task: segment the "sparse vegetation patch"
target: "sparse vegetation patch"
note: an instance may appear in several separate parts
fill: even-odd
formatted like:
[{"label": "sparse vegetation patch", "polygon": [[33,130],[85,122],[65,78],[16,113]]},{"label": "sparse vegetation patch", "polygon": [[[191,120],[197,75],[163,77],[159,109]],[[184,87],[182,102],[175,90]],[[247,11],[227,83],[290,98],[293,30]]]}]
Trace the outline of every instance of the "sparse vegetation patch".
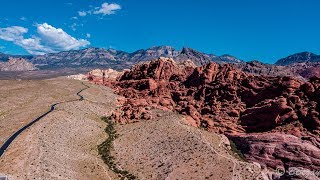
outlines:
[{"label": "sparse vegetation patch", "polygon": [[127,171],[120,168],[116,165],[114,161],[114,157],[111,155],[111,151],[113,148],[113,142],[118,136],[118,135],[114,127],[115,125],[116,124],[112,122],[110,117],[102,117],[101,119],[105,122],[107,123],[107,128],[106,126],[105,131],[108,135],[108,138],[101,144],[98,147],[99,154],[100,154],[104,162],[106,163],[110,170],[111,170],[117,174],[118,174],[121,179],[127,179],[131,180],[133,179],[137,179],[136,176],[135,176],[131,174]]}]

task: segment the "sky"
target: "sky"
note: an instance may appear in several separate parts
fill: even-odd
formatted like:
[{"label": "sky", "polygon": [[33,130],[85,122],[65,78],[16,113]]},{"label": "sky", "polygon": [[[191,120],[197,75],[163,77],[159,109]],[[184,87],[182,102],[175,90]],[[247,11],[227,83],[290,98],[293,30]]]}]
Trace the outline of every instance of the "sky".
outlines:
[{"label": "sky", "polygon": [[40,54],[92,47],[111,48],[129,52],[154,46],[167,45],[180,49],[184,47],[190,47],[202,52],[219,55],[230,54],[244,60],[260,60],[268,63],[272,63],[281,58],[298,52],[309,51],[320,55],[320,1],[316,0],[191,0],[64,0],[45,1],[32,0],[11,0],[2,2],[0,8],[0,52],[12,54]]}]

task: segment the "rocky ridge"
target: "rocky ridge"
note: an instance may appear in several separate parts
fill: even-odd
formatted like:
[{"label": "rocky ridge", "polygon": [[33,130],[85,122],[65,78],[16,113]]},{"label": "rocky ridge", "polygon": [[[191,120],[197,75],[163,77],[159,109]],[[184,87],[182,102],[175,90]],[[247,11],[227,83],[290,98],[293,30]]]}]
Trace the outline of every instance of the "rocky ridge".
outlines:
[{"label": "rocky ridge", "polygon": [[320,55],[315,54],[310,52],[300,52],[302,53],[297,53],[281,59],[279,60],[274,64],[279,65],[285,66],[283,65],[288,65],[296,63],[313,62],[320,62]]},{"label": "rocky ridge", "polygon": [[298,74],[303,77],[307,79],[308,79],[315,76],[318,77],[320,77],[320,62],[305,62],[301,63],[297,63],[289,65],[288,68],[289,68],[296,74]]},{"label": "rocky ridge", "polygon": [[29,62],[25,59],[21,58],[15,58],[9,57],[9,60],[6,62],[0,62],[0,71],[30,71],[37,70],[37,69],[33,64]]},{"label": "rocky ridge", "polygon": [[[299,74],[292,71],[291,68],[286,67],[288,66],[278,66],[271,64],[266,64],[259,61],[251,61],[249,62],[244,63],[240,63],[233,65],[237,68],[240,69],[245,72],[256,75],[276,76],[299,76]],[[303,77],[298,77],[301,78]]]}]

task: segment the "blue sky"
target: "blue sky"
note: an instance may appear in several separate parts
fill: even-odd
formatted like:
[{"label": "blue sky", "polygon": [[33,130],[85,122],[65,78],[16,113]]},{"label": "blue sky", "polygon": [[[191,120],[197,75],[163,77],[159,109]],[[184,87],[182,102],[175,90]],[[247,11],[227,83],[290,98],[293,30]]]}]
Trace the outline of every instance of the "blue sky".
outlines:
[{"label": "blue sky", "polygon": [[0,52],[15,54],[38,54],[95,46],[93,47],[113,48],[130,52],[140,49],[158,45],[169,45],[179,49],[185,46],[205,52],[219,55],[226,54],[231,54],[245,60],[251,60],[256,59],[271,63],[287,55],[303,51],[309,51],[320,54],[320,16],[319,12],[320,6],[320,1],[314,0],[201,0],[194,1],[168,0],[155,1],[147,0],[66,0],[45,1],[33,0],[11,0],[3,2],[0,8]]}]

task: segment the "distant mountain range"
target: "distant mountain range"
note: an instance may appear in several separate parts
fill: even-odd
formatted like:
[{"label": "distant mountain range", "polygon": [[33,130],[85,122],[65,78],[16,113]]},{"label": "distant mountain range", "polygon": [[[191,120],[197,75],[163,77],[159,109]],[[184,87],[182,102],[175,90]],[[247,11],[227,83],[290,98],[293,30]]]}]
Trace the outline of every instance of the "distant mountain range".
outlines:
[{"label": "distant mountain range", "polygon": [[[104,68],[123,69],[130,68],[135,64],[156,59],[160,57],[165,57],[172,58],[178,62],[182,62],[188,60],[192,61],[197,67],[212,62],[221,63],[229,63],[233,64],[238,68],[246,72],[273,76],[295,76],[310,77],[319,74],[320,66],[320,56],[309,52],[305,52],[294,54],[279,60],[273,65],[271,64],[267,64],[257,61],[246,62],[231,55],[225,55],[219,56],[212,54],[203,53],[190,48],[185,47],[181,50],[177,50],[170,46],[157,46],[146,49],[143,49],[130,53],[113,49],[94,48],[90,48],[79,50],[74,50],[56,53],[35,56],[27,55],[9,55],[0,53],[0,62],[6,62],[10,57],[17,58],[21,58],[33,64],[35,67],[31,66],[25,62],[11,61],[10,67],[6,67],[6,63],[2,63],[2,69],[9,70],[15,69],[28,70],[34,70],[36,68],[41,70],[45,70],[67,68]],[[11,68],[15,66],[13,63],[17,64],[17,68]],[[25,63],[28,67],[24,68],[22,67]]]},{"label": "distant mountain range", "polygon": [[181,61],[190,60],[196,65],[203,65],[213,61],[214,62],[223,63],[221,62],[230,63],[238,63],[243,61],[232,56],[227,55],[219,56],[199,52],[190,48],[184,48],[180,51],[176,50],[172,47],[168,46],[158,46],[147,49],[140,50],[130,53],[113,49],[89,48],[81,50],[73,51],[62,52],[53,54],[49,54],[38,56],[33,57],[30,61],[40,68],[73,67],[81,66],[82,67],[102,67],[109,66],[118,69],[129,68],[133,65],[140,62],[148,61],[162,57],[166,57],[173,58],[177,61]]},{"label": "distant mountain range", "polygon": [[190,48],[184,48],[181,50],[176,50],[172,47],[168,46],[158,46],[147,49],[140,50],[130,53],[113,49],[94,48],[90,48],[79,50],[74,50],[62,52],[36,56],[13,56],[4,54],[0,54],[0,61],[6,61],[10,57],[20,57],[26,59],[41,69],[51,69],[65,67],[111,67],[117,69],[129,68],[133,65],[140,62],[148,61],[162,57],[168,57],[173,58],[177,61],[181,61],[190,60],[196,65],[202,65],[206,64],[210,62],[225,63],[240,63],[244,61],[230,55],[226,55],[218,56],[216,55],[203,53]]}]

